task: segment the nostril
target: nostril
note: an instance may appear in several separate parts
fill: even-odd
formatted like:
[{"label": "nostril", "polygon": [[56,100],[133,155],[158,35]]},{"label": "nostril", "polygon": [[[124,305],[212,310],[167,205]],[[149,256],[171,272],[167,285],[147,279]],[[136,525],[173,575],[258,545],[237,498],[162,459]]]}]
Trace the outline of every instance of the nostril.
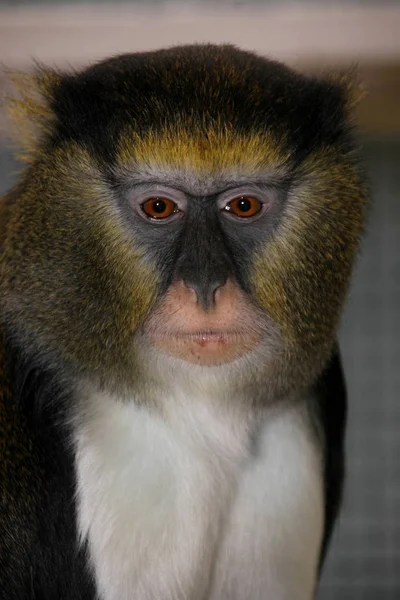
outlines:
[{"label": "nostril", "polygon": [[181,301],[191,303],[195,303],[199,305],[207,312],[212,309],[219,298],[228,281],[228,277],[221,276],[211,279],[205,276],[196,278],[192,275],[176,279],[174,284],[179,291],[180,289]]},{"label": "nostril", "polygon": [[208,310],[215,306],[223,290],[226,283],[226,279],[224,280],[217,280],[213,282],[209,282],[203,286],[203,288],[201,291],[204,301],[200,301],[204,307]]},{"label": "nostril", "polygon": [[210,286],[210,289],[211,301],[214,305],[216,303],[224,288],[226,284],[226,280],[221,282],[216,282],[216,283]]},{"label": "nostril", "polygon": [[192,300],[196,303],[198,302],[198,293],[196,287],[196,285],[191,283],[187,281],[182,281],[183,285],[185,289],[185,293],[190,295]]}]

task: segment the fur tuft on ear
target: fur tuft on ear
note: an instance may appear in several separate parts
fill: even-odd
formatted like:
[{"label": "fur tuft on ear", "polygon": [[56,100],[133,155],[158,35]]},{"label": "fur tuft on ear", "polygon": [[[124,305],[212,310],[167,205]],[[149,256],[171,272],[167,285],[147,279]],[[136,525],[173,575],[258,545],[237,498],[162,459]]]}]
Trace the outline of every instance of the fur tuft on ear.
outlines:
[{"label": "fur tuft on ear", "polygon": [[33,161],[38,154],[43,138],[50,134],[54,127],[56,117],[51,107],[53,95],[61,79],[60,75],[54,71],[38,68],[34,74],[28,74],[17,72],[7,73],[14,92],[6,98],[6,110],[9,118],[13,124],[14,139],[20,149],[17,155],[19,159],[29,163]]},{"label": "fur tuft on ear", "polygon": [[332,73],[330,79],[333,83],[342,89],[345,99],[345,108],[349,114],[353,113],[359,104],[367,95],[367,90],[365,84],[359,78],[357,66],[355,65],[346,70]]}]

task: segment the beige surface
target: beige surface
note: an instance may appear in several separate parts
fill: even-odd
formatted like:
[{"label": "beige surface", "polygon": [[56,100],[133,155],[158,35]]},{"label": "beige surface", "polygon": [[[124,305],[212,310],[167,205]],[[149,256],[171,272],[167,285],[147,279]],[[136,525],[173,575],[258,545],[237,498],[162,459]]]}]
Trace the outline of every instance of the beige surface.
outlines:
[{"label": "beige surface", "polygon": [[[269,8],[243,6],[229,9],[200,7],[194,3],[187,2],[179,4],[169,3],[154,7],[132,6],[108,6],[21,7],[0,10],[0,54],[2,63],[13,69],[27,69],[35,59],[50,65],[57,65],[61,67],[82,65],[112,54],[152,49],[179,43],[202,42],[230,42],[286,62],[305,71],[335,68],[359,63],[361,77],[366,83],[369,95],[359,108],[358,119],[363,129],[376,133],[400,132],[400,7],[357,7],[336,3],[325,8],[303,4],[299,7]],[[3,98],[5,93],[4,75],[0,80]],[[4,132],[4,114],[0,123],[0,130]]]},{"label": "beige surface", "polygon": [[21,7],[0,11],[0,57],[9,65],[18,66],[25,64],[32,57],[49,62],[87,62],[112,53],[145,50],[173,44],[198,41],[222,42],[226,41],[291,62],[306,61],[327,63],[372,60],[390,60],[400,56],[400,7],[353,7],[339,2],[325,8],[312,5],[278,7],[242,6],[228,8],[200,6],[195,3],[187,2],[178,4],[168,3],[153,7],[140,5],[86,6],[62,7],[46,6],[38,8]]}]

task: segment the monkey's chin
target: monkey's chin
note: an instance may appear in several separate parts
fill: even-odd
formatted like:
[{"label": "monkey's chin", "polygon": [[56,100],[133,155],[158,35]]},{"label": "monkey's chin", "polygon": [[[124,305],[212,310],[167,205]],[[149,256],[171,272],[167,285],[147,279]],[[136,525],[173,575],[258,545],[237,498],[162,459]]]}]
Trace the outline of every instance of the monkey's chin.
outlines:
[{"label": "monkey's chin", "polygon": [[259,336],[252,334],[247,334],[239,332],[225,332],[203,331],[205,332],[184,333],[165,335],[149,335],[147,340],[156,348],[171,356],[193,364],[212,367],[230,363],[253,350],[260,340]]}]

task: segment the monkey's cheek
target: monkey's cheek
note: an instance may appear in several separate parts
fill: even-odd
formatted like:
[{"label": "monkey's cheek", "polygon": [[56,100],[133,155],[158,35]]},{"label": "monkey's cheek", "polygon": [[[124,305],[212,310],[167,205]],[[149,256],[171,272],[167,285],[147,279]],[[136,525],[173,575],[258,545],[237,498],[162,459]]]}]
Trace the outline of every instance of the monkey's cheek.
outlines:
[{"label": "monkey's cheek", "polygon": [[195,339],[182,339],[170,337],[154,337],[149,340],[152,345],[166,354],[193,364],[205,366],[217,366],[227,364],[245,355],[254,349],[261,340],[256,336],[247,336],[239,340],[234,336],[230,337],[217,335],[213,336],[206,335]]}]

